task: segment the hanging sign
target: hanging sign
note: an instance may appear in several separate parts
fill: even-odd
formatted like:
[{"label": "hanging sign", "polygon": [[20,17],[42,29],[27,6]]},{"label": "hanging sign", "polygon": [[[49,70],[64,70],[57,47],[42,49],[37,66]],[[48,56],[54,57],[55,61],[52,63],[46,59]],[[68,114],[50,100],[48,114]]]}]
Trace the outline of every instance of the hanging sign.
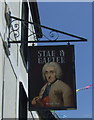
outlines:
[{"label": "hanging sign", "polygon": [[64,45],[60,46],[30,46],[28,49],[28,79],[29,97],[30,109],[33,110],[47,109],[54,110],[65,110],[73,108],[71,109],[76,109],[76,91],[75,72],[75,65],[74,50],[74,46],[72,45]]}]

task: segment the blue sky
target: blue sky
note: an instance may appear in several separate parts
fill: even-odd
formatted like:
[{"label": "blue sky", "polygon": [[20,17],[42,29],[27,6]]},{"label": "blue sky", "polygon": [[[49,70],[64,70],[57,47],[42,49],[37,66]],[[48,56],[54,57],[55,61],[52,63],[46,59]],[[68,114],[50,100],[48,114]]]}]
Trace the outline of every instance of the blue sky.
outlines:
[{"label": "blue sky", "polygon": [[[66,32],[88,39],[88,42],[70,43],[75,45],[75,59],[76,77],[76,88],[78,89],[86,86],[92,84],[92,2],[39,2],[38,5],[41,23],[43,25],[60,30]],[[58,111],[54,111],[62,118],[62,117],[71,118],[92,118],[92,90],[90,87],[90,89],[77,92],[77,110]],[[63,40],[63,37],[62,38]]]}]

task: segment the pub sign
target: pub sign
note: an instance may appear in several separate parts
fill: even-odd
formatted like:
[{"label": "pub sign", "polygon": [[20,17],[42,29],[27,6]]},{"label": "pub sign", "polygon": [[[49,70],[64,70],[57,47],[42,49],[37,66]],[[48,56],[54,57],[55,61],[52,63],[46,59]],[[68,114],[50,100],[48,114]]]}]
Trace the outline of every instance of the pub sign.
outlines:
[{"label": "pub sign", "polygon": [[29,98],[29,102],[30,110],[41,110],[39,109],[48,110],[46,109],[53,110],[59,110],[76,109],[76,89],[75,70],[75,60],[74,49],[74,45],[57,45],[55,46],[29,46],[28,51],[28,80]]}]

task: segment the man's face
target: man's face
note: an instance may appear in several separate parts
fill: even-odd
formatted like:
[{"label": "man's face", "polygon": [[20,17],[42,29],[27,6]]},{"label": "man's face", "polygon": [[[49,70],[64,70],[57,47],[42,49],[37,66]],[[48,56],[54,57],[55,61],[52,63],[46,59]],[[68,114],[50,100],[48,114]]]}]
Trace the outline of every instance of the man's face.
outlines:
[{"label": "man's face", "polygon": [[56,80],[56,76],[55,69],[53,66],[49,66],[51,67],[47,67],[45,72],[45,76],[48,82],[51,83]]}]

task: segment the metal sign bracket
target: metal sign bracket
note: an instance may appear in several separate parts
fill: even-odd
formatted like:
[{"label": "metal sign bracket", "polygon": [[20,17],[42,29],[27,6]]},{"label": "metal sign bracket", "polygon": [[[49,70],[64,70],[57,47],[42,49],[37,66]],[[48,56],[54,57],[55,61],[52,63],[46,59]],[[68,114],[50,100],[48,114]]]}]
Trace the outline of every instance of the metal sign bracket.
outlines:
[{"label": "metal sign bracket", "polygon": [[[8,46],[10,46],[10,44],[14,43],[18,44],[16,43],[23,43],[23,41],[21,40],[16,39],[19,37],[19,24],[13,22],[18,21],[20,21],[21,22],[30,24],[35,26],[41,29],[45,29],[51,32],[49,32],[49,37],[48,37],[42,32],[40,36],[43,36],[35,41],[31,41],[33,40],[29,41],[24,41],[24,43],[33,43],[34,46],[34,43],[54,43],[59,42],[57,43],[61,42],[59,43],[63,42],[67,42],[69,46],[70,42],[85,42],[88,40],[82,37],[77,36],[69,33],[65,32],[55,29],[53,29],[53,28],[42,25],[28,21],[27,21],[23,19],[18,18],[13,16],[11,16],[11,12],[9,11],[5,13],[6,22],[8,26],[9,30],[9,34],[7,39],[8,41]],[[65,35],[69,37],[71,37],[74,39],[66,39],[68,40],[59,37],[59,33],[60,34],[64,36]],[[12,32],[14,35],[15,40],[14,38],[14,40],[10,38],[12,37],[11,36]],[[40,34],[38,33],[34,33],[34,31],[30,31],[33,33],[30,35]]]}]

